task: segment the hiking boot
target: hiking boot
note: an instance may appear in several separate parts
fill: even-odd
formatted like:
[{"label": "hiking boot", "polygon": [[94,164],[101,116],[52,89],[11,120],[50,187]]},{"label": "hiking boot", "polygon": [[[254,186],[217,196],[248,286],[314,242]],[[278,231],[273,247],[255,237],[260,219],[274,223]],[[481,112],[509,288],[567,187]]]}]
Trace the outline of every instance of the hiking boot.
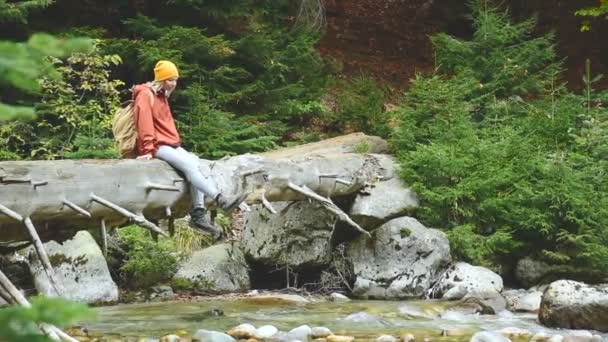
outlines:
[{"label": "hiking boot", "polygon": [[190,220],[189,225],[193,228],[210,235],[213,239],[217,241],[221,238],[223,234],[222,230],[215,226],[210,220],[207,214],[207,210],[204,208],[194,208],[190,214]]},{"label": "hiking boot", "polygon": [[221,193],[216,196],[215,201],[217,203],[218,207],[228,212],[229,212],[237,208],[246,198],[248,194],[235,195],[225,196]]}]

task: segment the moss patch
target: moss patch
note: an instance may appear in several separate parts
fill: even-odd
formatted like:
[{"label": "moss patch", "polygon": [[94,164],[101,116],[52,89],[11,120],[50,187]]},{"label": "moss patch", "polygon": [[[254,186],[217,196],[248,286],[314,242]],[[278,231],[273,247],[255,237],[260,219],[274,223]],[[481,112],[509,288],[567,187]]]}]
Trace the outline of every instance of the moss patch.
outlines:
[{"label": "moss patch", "polygon": [[400,234],[401,238],[405,238],[410,236],[412,232],[410,228],[406,227],[404,227],[400,229]]},{"label": "moss patch", "polygon": [[88,262],[88,259],[83,255],[81,255],[76,258],[70,258],[63,254],[59,253],[58,254],[50,255],[49,258],[50,262],[53,267],[57,267],[65,263],[72,265],[76,267],[84,265]]},{"label": "moss patch", "polygon": [[215,290],[215,284],[213,281],[199,280],[193,280],[186,278],[174,278],[171,282],[171,286],[175,292],[182,292],[201,291],[203,292]]}]

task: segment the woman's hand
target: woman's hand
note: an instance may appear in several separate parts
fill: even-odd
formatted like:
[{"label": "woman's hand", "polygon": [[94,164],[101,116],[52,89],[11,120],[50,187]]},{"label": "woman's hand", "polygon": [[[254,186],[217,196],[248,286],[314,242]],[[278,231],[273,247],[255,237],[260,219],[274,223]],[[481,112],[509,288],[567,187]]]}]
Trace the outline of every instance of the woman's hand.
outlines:
[{"label": "woman's hand", "polygon": [[145,160],[150,160],[154,157],[151,156],[153,155],[149,153],[147,154],[136,157],[136,159]]}]

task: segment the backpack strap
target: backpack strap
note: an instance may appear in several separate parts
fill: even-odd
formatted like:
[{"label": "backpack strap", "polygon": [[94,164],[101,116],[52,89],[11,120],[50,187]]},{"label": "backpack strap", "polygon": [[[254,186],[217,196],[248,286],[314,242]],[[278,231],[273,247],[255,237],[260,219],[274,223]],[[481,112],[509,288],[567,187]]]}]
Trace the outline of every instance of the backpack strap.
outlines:
[{"label": "backpack strap", "polygon": [[154,105],[155,100],[155,96],[156,96],[154,92],[150,89],[149,91],[151,96],[150,104],[151,108],[152,109]]}]

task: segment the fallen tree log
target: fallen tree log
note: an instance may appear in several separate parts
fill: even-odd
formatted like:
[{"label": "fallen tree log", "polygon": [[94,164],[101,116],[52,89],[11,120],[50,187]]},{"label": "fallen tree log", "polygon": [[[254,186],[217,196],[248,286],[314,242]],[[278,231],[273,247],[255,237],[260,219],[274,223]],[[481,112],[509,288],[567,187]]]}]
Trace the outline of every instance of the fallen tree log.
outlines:
[{"label": "fallen tree log", "polygon": [[[155,224],[158,220],[169,217],[175,218],[185,216],[190,206],[189,186],[182,176],[161,160],[61,160],[57,161],[14,161],[0,162],[0,242],[11,242],[37,239],[36,234],[43,241],[83,229],[95,227],[117,227],[131,222],[158,233],[164,233]],[[227,194],[248,193],[247,203],[263,203],[272,211],[271,202],[300,200],[308,198],[325,202],[325,207],[332,210],[344,220],[349,220],[328,198],[353,194],[372,182],[392,177],[393,164],[391,159],[384,155],[348,153],[358,142],[369,143],[373,152],[386,147],[382,140],[362,135],[353,135],[258,155],[242,155],[218,161],[200,160],[200,170],[218,183],[219,190]]]}]

